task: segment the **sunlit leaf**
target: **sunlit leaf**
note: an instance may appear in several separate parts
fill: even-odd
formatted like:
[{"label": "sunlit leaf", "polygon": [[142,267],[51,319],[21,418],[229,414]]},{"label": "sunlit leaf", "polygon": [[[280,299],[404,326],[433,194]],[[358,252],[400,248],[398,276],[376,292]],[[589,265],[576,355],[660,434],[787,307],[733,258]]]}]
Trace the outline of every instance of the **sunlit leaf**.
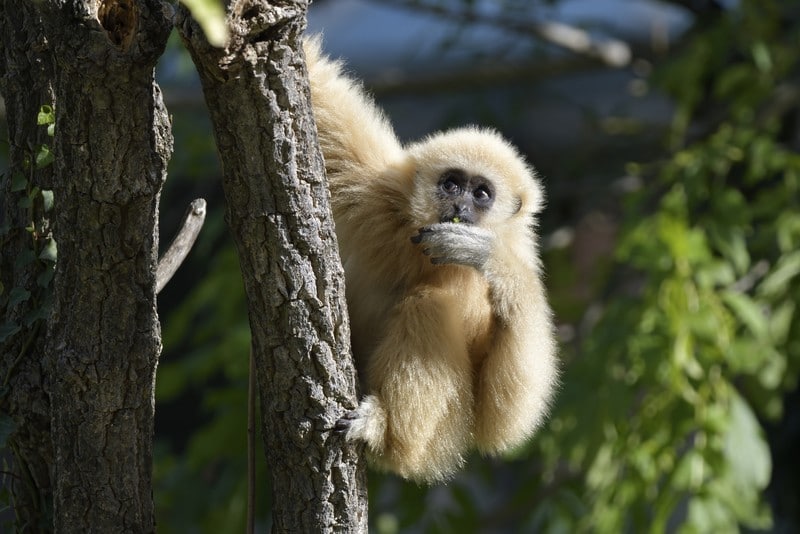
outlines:
[{"label": "sunlit leaf", "polygon": [[181,0],[187,7],[202,28],[209,43],[217,47],[222,48],[227,44],[228,36],[228,29],[225,18],[225,11],[221,0]]},{"label": "sunlit leaf", "polygon": [[45,213],[49,212],[52,209],[54,201],[54,195],[52,190],[42,190],[41,192],[43,204],[43,209]]},{"label": "sunlit leaf", "polygon": [[42,145],[37,153],[35,157],[36,167],[40,169],[52,163],[55,158],[53,153],[48,146]]},{"label": "sunlit leaf", "polygon": [[754,63],[762,73],[767,73],[772,70],[773,65],[769,48],[764,42],[755,42],[752,48],[752,52]]},{"label": "sunlit leaf", "polygon": [[722,297],[735,314],[749,329],[757,339],[766,339],[768,336],[768,320],[762,307],[756,302],[748,296],[742,293],[734,291],[725,291],[721,293]]},{"label": "sunlit leaf", "polygon": [[45,242],[45,244],[39,254],[39,259],[52,262],[56,262],[57,258],[57,247],[56,242],[53,238],[48,238]]},{"label": "sunlit leaf", "polygon": [[47,125],[55,123],[55,113],[53,107],[49,105],[43,105],[40,109],[37,116],[37,125]]},{"label": "sunlit leaf", "polygon": [[800,272],[800,250],[782,256],[774,270],[767,275],[758,287],[758,291],[761,295],[774,297],[783,294],[787,289],[789,284]]}]

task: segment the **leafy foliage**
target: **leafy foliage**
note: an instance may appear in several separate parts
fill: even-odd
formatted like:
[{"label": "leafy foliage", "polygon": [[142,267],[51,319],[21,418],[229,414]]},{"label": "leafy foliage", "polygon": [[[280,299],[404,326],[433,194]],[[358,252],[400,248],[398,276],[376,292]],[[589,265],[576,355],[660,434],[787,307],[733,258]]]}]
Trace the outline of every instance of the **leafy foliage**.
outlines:
[{"label": "leafy foliage", "polygon": [[[774,109],[781,84],[792,73],[797,32],[780,33],[778,4],[770,2],[742,2],[741,13],[728,13],[696,38],[661,74],[663,84],[674,95],[677,106],[671,146],[679,146],[664,163],[631,166],[651,185],[633,203],[616,256],[623,279],[634,288],[607,301],[601,318],[566,369],[564,395],[541,447],[546,463],[579,474],[585,514],[565,520],[571,529],[607,531],[636,531],[735,531],[740,527],[768,529],[772,517],[762,495],[772,473],[772,461],[759,419],[781,416],[783,392],[796,386],[799,364],[797,303],[800,292],[798,194],[800,157],[785,145],[784,116]],[[685,134],[701,120],[711,133],[687,143]],[[540,506],[559,506],[546,500]]]},{"label": "leafy foliage", "polygon": [[[21,164],[8,169],[0,181],[8,185],[7,212],[0,214],[0,245],[18,251],[10,272],[26,272],[26,276],[3,276],[15,285],[9,288],[0,282],[0,348],[0,352],[8,357],[0,382],[0,450],[12,452],[2,462],[0,469],[0,512],[10,512],[1,514],[0,527],[21,531],[31,528],[12,513],[15,496],[26,494],[31,496],[43,523],[50,517],[50,505],[42,489],[38,487],[29,472],[29,460],[16,444],[13,435],[21,428],[8,406],[14,374],[25,359],[33,357],[36,350],[34,344],[40,337],[52,303],[52,282],[57,258],[57,249],[50,222],[54,201],[53,192],[36,186],[35,173],[53,164],[53,154],[48,144],[42,144],[26,150]],[[45,127],[48,137],[54,136],[55,114],[52,105],[42,105],[36,118],[36,125]],[[11,466],[12,453],[15,465]]]}]

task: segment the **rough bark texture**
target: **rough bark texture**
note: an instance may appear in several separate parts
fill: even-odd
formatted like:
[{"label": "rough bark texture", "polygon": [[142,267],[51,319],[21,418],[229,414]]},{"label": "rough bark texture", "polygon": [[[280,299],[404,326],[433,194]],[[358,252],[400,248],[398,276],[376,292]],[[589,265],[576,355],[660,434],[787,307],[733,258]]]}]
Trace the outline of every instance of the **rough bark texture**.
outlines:
[{"label": "rough bark texture", "polygon": [[182,12],[177,24],[199,70],[223,166],[228,221],[237,245],[247,294],[262,412],[262,426],[267,459],[273,475],[273,531],[282,532],[367,531],[365,470],[357,450],[330,430],[344,411],[356,407],[355,374],[349,354],[349,331],[344,300],[343,276],[329,206],[329,195],[311,111],[300,38],[305,25],[306,1],[263,2],[247,0],[228,5],[231,42],[225,51],[210,48],[195,24]]},{"label": "rough bark texture", "polygon": [[[53,142],[56,158],[53,184],[58,255],[46,351],[51,405],[51,434],[54,458],[53,469],[54,528],[64,532],[148,532],[154,530],[151,478],[154,376],[160,345],[160,331],[156,312],[155,281],[158,200],[172,143],[168,118],[153,78],[154,65],[163,50],[172,24],[159,1],[108,0],[97,3],[87,0],[65,3],[54,0],[36,3],[44,22],[44,32],[55,61],[56,134]],[[22,92],[16,96],[24,101],[29,96]]]},{"label": "rough bark texture", "polygon": [[[0,414],[7,424],[13,421],[14,430],[6,444],[12,453],[13,491],[18,526],[21,531],[40,531],[47,528],[51,517],[52,485],[50,477],[52,450],[49,432],[50,414],[43,354],[46,326],[43,317],[46,312],[49,288],[46,271],[51,268],[37,258],[49,235],[50,225],[39,199],[30,206],[24,204],[35,188],[50,189],[52,181],[52,166],[39,170],[30,165],[35,147],[52,141],[46,136],[46,128],[37,125],[37,113],[42,105],[53,103],[53,65],[39,19],[32,3],[24,0],[5,0],[0,5],[0,88],[4,97],[9,136],[10,171],[0,177],[0,285],[0,323],[7,329],[19,329],[13,334],[6,330],[5,342],[0,343]],[[26,187],[12,187],[14,175],[25,177]],[[8,298],[15,292],[28,294],[24,300]],[[25,229],[32,223],[37,230],[32,233]]]}]

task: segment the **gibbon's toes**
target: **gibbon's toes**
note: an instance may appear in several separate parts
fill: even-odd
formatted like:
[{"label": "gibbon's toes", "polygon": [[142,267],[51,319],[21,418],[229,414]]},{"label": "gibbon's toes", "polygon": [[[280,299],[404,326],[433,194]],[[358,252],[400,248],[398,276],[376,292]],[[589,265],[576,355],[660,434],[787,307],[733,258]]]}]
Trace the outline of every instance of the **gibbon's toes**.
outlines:
[{"label": "gibbon's toes", "polygon": [[339,433],[346,434],[350,429],[355,421],[359,419],[360,415],[357,410],[351,410],[344,413],[340,419],[336,422],[333,428],[333,432]]}]

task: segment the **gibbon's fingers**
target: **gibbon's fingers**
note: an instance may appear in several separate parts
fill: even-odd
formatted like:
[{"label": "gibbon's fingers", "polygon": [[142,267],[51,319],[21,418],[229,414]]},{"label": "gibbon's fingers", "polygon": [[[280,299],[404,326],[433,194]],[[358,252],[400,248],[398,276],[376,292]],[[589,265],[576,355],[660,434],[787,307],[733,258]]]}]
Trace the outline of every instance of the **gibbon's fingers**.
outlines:
[{"label": "gibbon's fingers", "polygon": [[484,267],[491,254],[494,241],[494,234],[490,231],[483,228],[471,225],[456,223],[438,223],[420,229],[418,234],[411,238],[412,242],[422,245],[423,253],[430,256],[432,264],[453,264],[470,266],[480,270]]}]

